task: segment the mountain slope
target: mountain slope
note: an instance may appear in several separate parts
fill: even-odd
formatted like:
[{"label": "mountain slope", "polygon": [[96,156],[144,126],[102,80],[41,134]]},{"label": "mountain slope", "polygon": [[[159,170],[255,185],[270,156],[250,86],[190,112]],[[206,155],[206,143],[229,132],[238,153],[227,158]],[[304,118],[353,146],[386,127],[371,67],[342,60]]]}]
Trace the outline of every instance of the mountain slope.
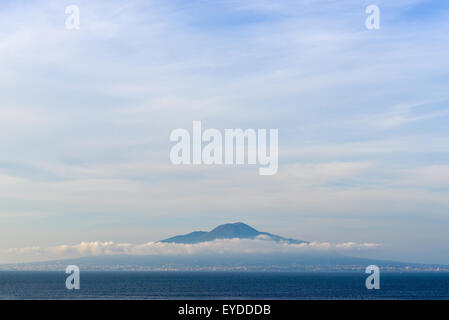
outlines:
[{"label": "mountain slope", "polygon": [[242,222],[238,222],[236,223],[224,224],[215,228],[209,232],[203,231],[196,231],[188,234],[175,236],[167,239],[162,240],[159,242],[190,244],[216,240],[219,239],[230,239],[234,238],[245,239],[253,239],[260,236],[265,236],[268,240],[277,241],[284,241],[284,242],[297,244],[302,243],[307,243],[307,241],[286,238],[265,232],[261,232]]},{"label": "mountain slope", "polygon": [[125,271],[159,271],[163,270],[192,271],[291,271],[351,271],[364,272],[366,266],[374,264],[387,271],[442,271],[449,272],[449,266],[425,264],[408,263],[393,261],[352,257],[334,253],[274,253],[264,254],[248,253],[222,254],[218,253],[214,254],[194,255],[186,253],[173,255],[164,254],[143,256],[127,255],[113,255],[85,257],[40,262],[0,265],[0,271],[23,270],[30,270],[63,271],[69,265],[76,265],[85,271]]},{"label": "mountain slope", "polygon": [[[109,254],[29,263],[7,264],[0,264],[0,270],[51,270],[60,271],[69,265],[77,265],[83,270],[126,270],[155,271],[160,270],[197,271],[227,271],[231,270],[260,271],[353,271],[364,272],[366,266],[373,264],[390,271],[449,271],[449,266],[426,264],[421,264],[353,257],[330,251],[329,252],[299,251],[295,252],[281,251],[252,252],[248,251],[236,252],[219,250],[223,243],[215,243],[212,251],[196,252],[187,250],[183,245],[175,246],[184,249],[180,251],[160,250],[146,255],[124,254]],[[183,244],[191,244],[220,239],[252,239],[263,236],[267,243],[263,242],[263,247],[270,241],[282,242],[281,248],[284,243],[308,243],[305,241],[285,238],[265,232],[261,232],[242,222],[221,225],[210,231],[198,231],[166,239],[159,242]],[[164,248],[172,246],[156,246]]]}]

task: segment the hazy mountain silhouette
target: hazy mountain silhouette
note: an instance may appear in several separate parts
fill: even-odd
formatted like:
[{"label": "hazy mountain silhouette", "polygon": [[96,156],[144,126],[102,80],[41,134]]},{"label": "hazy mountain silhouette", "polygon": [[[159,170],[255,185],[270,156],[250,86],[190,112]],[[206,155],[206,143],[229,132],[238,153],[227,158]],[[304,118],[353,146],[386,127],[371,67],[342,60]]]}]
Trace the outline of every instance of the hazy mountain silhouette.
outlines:
[{"label": "hazy mountain silhouette", "polygon": [[218,239],[230,239],[234,238],[245,239],[253,239],[260,236],[264,236],[266,240],[281,241],[294,244],[307,243],[307,241],[286,238],[266,232],[261,232],[246,224],[241,222],[236,223],[222,224],[215,228],[209,232],[203,231],[197,231],[182,235],[175,236],[167,239],[162,240],[159,242],[190,244],[211,241]]},{"label": "hazy mountain silhouette", "polygon": [[[157,254],[141,255],[115,254],[111,255],[88,256],[68,259],[37,262],[0,265],[0,270],[63,270],[68,265],[76,265],[85,270],[182,270],[186,271],[199,270],[225,270],[280,271],[356,271],[363,272],[368,265],[374,264],[386,270],[402,271],[413,270],[421,271],[440,270],[449,271],[449,266],[428,264],[420,264],[346,256],[336,252],[268,252],[264,253],[250,252],[233,252],[223,253],[219,252],[193,253],[185,252],[172,254],[163,251]],[[292,244],[309,243],[305,241],[286,238],[266,232],[261,232],[244,223],[238,222],[219,226],[209,232],[203,231],[196,231],[188,234],[175,236],[158,242],[184,244],[192,244],[222,239],[254,239],[261,236],[268,241],[284,242]]]}]

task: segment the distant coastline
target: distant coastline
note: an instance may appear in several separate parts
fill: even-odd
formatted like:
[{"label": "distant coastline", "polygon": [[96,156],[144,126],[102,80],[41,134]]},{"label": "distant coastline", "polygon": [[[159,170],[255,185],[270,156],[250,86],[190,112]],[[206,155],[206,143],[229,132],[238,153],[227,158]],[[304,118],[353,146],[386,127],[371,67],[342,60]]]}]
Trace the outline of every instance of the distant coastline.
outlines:
[{"label": "distant coastline", "polygon": [[[377,265],[382,271],[401,272],[430,272],[449,271],[449,266],[438,264],[409,263],[405,262],[353,257],[332,251],[308,250],[311,242],[287,238],[266,232],[262,232],[242,222],[237,222],[220,225],[209,232],[205,231],[195,231],[190,233],[169,238],[150,244],[158,250],[152,254],[135,255],[131,254],[117,254],[88,256],[66,259],[57,259],[39,262],[0,264],[0,271],[56,271],[63,270],[69,265],[76,265],[86,271],[236,271],[273,272],[346,272],[350,271],[363,272],[368,265]],[[205,251],[192,252],[193,246],[209,249]],[[225,251],[223,246],[231,244],[231,250]],[[254,244],[243,248],[244,244]],[[247,251],[255,248],[260,251]],[[268,245],[271,250],[266,252]]]}]

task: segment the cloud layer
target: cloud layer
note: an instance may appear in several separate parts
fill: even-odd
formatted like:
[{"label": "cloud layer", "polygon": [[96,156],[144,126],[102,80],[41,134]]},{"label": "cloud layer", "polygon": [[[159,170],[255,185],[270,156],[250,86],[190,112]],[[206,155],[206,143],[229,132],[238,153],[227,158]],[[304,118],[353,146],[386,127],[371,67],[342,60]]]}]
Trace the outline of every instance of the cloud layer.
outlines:
[{"label": "cloud layer", "polygon": [[315,242],[296,244],[292,244],[284,242],[276,242],[268,240],[261,236],[255,239],[226,239],[203,242],[195,244],[185,244],[154,242],[150,242],[142,244],[134,244],[116,243],[111,241],[107,242],[84,242],[74,245],[63,245],[47,247],[9,248],[6,253],[13,255],[30,255],[36,257],[46,256],[55,259],[89,256],[114,255],[120,254],[133,255],[190,255],[213,254],[252,253],[266,254],[271,253],[319,252],[328,251],[341,251],[350,252],[375,249],[380,244],[370,243],[360,243],[350,242],[334,244],[327,242]]},{"label": "cloud layer", "polygon": [[[262,229],[294,238],[325,239],[333,243],[357,242],[389,243],[391,249],[385,257],[417,261],[449,263],[449,229],[448,141],[449,5],[443,1],[407,0],[379,0],[381,28],[375,31],[365,29],[365,9],[369,1],[288,0],[196,1],[99,1],[77,0],[81,15],[81,28],[77,31],[65,30],[65,7],[73,2],[44,0],[32,1],[1,1],[0,6],[0,128],[0,252],[12,247],[23,248],[39,244],[49,249],[52,243],[77,243],[85,239],[114,239],[111,250],[126,250],[125,242],[142,243],[186,230],[205,229],[227,222],[244,220]],[[176,128],[190,129],[193,120],[201,120],[205,128],[279,128],[279,174],[268,178],[258,176],[256,167],[175,167],[169,162],[170,132]],[[14,256],[0,255],[0,263],[30,259],[33,249]],[[41,249],[41,257],[50,253],[47,249]]]}]

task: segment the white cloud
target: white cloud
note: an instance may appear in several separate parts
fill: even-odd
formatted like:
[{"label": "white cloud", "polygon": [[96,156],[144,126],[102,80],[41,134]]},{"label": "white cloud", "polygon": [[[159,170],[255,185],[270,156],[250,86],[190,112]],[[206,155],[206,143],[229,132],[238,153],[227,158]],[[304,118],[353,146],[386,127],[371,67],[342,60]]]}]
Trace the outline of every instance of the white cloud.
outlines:
[{"label": "white cloud", "polygon": [[84,242],[74,245],[62,245],[43,248],[38,246],[23,248],[11,248],[6,251],[9,254],[18,256],[23,255],[58,259],[72,257],[109,255],[121,254],[132,255],[181,255],[186,254],[190,255],[213,254],[250,253],[258,253],[262,254],[275,253],[281,253],[333,251],[367,250],[376,248],[380,245],[372,243],[360,243],[350,242],[333,244],[328,242],[315,242],[296,244],[292,244],[285,242],[278,242],[267,240],[262,237],[254,239],[223,239],[193,244],[183,244],[156,242],[151,242],[140,244],[116,243],[111,241],[105,242],[96,241],[94,242]]},{"label": "white cloud", "polygon": [[380,246],[379,244],[373,243],[363,243],[359,244],[354,242],[347,242],[338,244],[335,245],[337,249],[350,250],[357,249],[361,249],[376,248]]}]

